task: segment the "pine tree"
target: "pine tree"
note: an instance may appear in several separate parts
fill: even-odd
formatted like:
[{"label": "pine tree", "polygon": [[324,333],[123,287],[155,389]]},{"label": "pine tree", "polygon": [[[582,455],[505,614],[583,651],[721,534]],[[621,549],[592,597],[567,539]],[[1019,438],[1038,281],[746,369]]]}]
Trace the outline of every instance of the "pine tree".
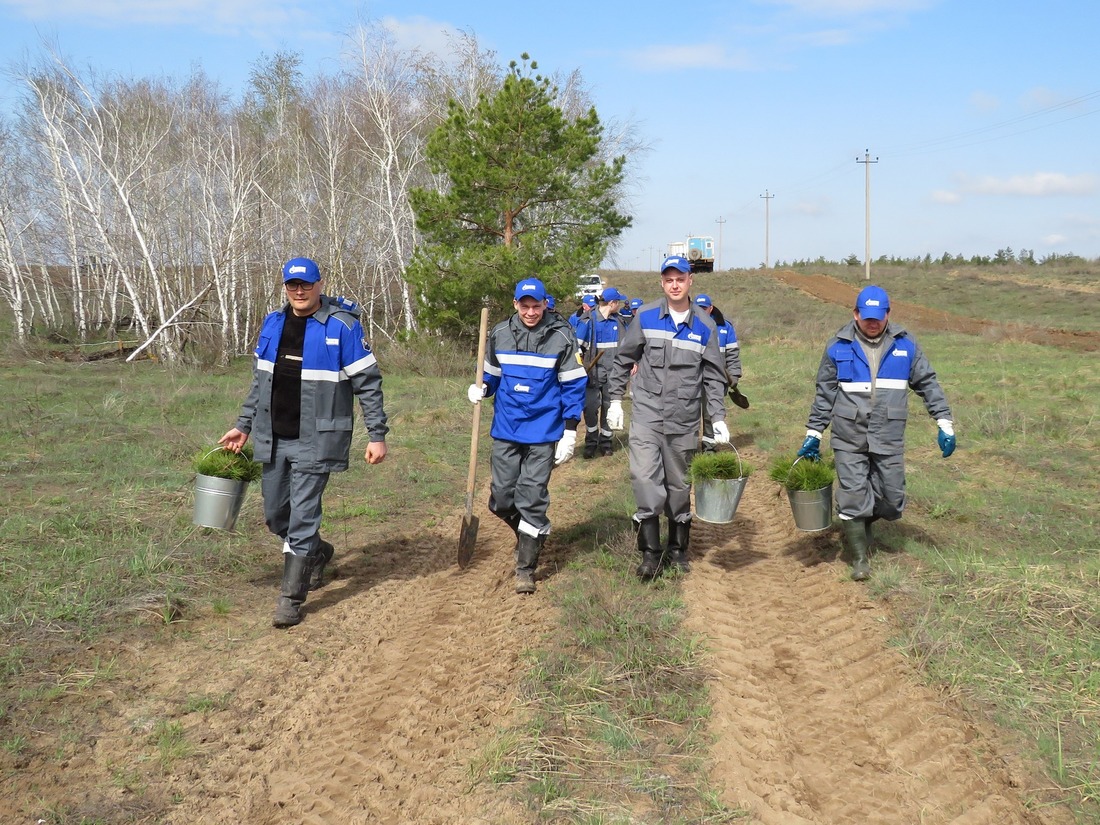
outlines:
[{"label": "pine tree", "polygon": [[421,298],[420,317],[425,326],[450,334],[471,335],[481,307],[487,304],[495,318],[510,310],[514,284],[525,277],[541,277],[552,295],[572,296],[577,277],[598,267],[611,241],[630,225],[630,218],[618,211],[626,159],[623,155],[604,163],[600,158],[601,127],[595,108],[571,120],[557,103],[558,90],[549,79],[532,73],[538,65],[524,54],[522,68],[513,60],[500,88],[492,95],[483,94],[471,111],[452,100],[447,118],[429,137],[426,154],[431,171],[443,179],[442,191],[420,187],[410,193],[418,228],[425,241],[415,254],[406,274]]}]

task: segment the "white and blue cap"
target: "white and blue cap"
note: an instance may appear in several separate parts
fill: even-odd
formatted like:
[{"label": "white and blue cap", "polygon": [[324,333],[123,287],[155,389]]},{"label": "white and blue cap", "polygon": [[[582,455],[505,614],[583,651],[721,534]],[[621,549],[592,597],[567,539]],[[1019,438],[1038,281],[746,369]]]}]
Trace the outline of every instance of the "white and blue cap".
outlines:
[{"label": "white and blue cap", "polygon": [[662,273],[669,269],[674,269],[682,273],[691,273],[691,265],[687,258],[677,255],[667,256],[659,269]]},{"label": "white and blue cap", "polygon": [[597,301],[595,295],[587,294],[582,297],[581,302],[585,305],[589,307],[595,307]]},{"label": "white and blue cap", "polygon": [[885,319],[890,308],[889,299],[886,291],[878,286],[872,285],[863,288],[858,295],[855,308],[861,319],[880,320]]},{"label": "white and blue cap", "polygon": [[514,297],[515,301],[525,297],[531,297],[538,301],[544,301],[547,297],[547,291],[542,281],[536,278],[528,278],[518,282],[515,289]]},{"label": "white and blue cap", "polygon": [[615,288],[613,287],[609,287],[604,289],[600,296],[600,300],[605,303],[613,301],[622,301],[626,300],[626,296]]},{"label": "white and blue cap", "polygon": [[294,280],[299,280],[308,283],[315,283],[322,279],[317,264],[309,258],[300,257],[289,260],[283,267],[282,271],[284,283]]},{"label": "white and blue cap", "polygon": [[547,309],[554,310],[556,306],[556,301],[553,295],[547,295],[546,299],[547,305]]},{"label": "white and blue cap", "polygon": [[640,298],[635,298],[630,301],[629,305],[631,309],[637,309],[643,305],[644,300]]},{"label": "white and blue cap", "polygon": [[696,305],[704,308],[708,308],[712,306],[712,301],[709,295],[703,294],[696,295],[695,302]]}]

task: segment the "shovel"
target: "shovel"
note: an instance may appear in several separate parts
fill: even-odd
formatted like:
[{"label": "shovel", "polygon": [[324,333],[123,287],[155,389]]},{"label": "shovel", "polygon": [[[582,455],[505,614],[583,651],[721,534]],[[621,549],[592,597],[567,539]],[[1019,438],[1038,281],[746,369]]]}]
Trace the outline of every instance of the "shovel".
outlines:
[{"label": "shovel", "polygon": [[[469,465],[466,489],[465,512],[460,532],[458,551],[458,563],[460,567],[466,567],[472,557],[475,548],[479,523],[479,518],[473,515],[473,498],[475,486],[478,444],[480,425],[481,403],[474,405],[472,420],[472,430]],[[481,310],[475,382],[480,389],[483,385],[484,365],[488,316],[488,307]]]}]

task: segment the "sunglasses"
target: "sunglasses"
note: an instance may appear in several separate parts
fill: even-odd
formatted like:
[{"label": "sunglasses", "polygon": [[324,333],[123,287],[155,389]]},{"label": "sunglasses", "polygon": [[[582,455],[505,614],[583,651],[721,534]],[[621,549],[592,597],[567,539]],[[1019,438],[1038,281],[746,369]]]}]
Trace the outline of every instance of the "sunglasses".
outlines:
[{"label": "sunglasses", "polygon": [[295,291],[300,290],[306,292],[310,291],[315,287],[315,282],[307,282],[299,280],[285,281],[285,286],[288,291]]}]

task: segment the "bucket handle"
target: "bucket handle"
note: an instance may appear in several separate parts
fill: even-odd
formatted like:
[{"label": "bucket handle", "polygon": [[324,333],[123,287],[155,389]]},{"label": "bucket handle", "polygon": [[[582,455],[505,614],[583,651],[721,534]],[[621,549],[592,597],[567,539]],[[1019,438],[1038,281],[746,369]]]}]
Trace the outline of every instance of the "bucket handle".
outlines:
[{"label": "bucket handle", "polygon": [[727,444],[729,448],[734,451],[738,461],[738,478],[744,478],[743,463],[739,452],[731,439]]}]

